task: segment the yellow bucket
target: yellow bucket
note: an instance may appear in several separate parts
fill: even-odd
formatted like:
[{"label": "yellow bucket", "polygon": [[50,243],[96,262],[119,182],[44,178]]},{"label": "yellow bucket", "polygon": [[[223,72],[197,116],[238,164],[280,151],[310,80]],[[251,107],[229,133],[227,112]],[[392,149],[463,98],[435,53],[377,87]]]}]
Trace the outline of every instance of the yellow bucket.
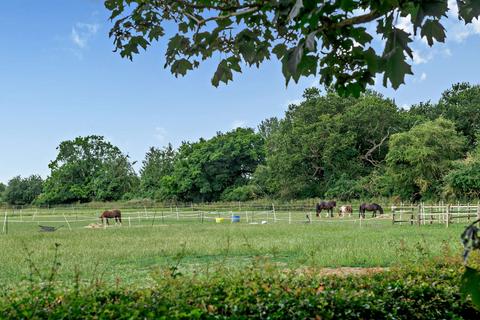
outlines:
[{"label": "yellow bucket", "polygon": [[224,220],[224,218],[215,218],[216,223],[222,223]]}]

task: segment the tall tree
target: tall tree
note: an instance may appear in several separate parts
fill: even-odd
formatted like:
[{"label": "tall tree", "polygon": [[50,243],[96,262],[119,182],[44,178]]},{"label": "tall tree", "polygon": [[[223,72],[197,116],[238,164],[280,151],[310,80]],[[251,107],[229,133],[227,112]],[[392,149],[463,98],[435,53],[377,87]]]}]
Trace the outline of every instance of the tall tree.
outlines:
[{"label": "tall tree", "polygon": [[395,193],[406,199],[418,200],[423,197],[430,198],[434,198],[440,196],[443,179],[452,168],[454,161],[462,157],[465,145],[465,137],[457,133],[453,122],[439,118],[433,121],[429,121],[414,127],[410,131],[394,134],[391,138],[389,145],[389,150],[386,158],[387,168],[387,174],[390,178]]},{"label": "tall tree", "polygon": [[4,193],[6,189],[6,185],[0,182],[0,202],[3,202],[4,200]]},{"label": "tall tree", "polygon": [[[320,75],[320,82],[328,86],[332,84],[339,93],[349,93],[357,96],[369,84],[373,84],[377,74],[382,74],[384,86],[389,82],[396,89],[403,83],[406,74],[413,74],[407,58],[413,58],[412,42],[415,35],[420,35],[431,47],[435,41],[444,42],[446,35],[443,23],[447,16],[449,0],[310,0],[181,0],[105,0],[105,7],[112,12],[110,17],[114,24],[110,33],[121,56],[131,59],[141,48],[146,49],[153,42],[170,35],[165,55],[166,65],[175,76],[182,75],[199,66],[201,62],[214,56],[221,57],[211,83],[216,86],[221,82],[227,83],[233,78],[232,71],[241,72],[242,64],[258,66],[274,54],[282,63],[282,71],[287,83],[292,79],[297,82],[301,76]],[[480,3],[476,0],[457,0],[459,19],[468,24],[480,15]],[[413,24],[413,33],[402,30],[396,26],[399,17],[406,17]],[[381,51],[371,44],[375,37],[382,38]],[[373,33],[364,26],[370,22],[376,22],[376,29]],[[177,26],[177,30],[165,27],[172,24]]]},{"label": "tall tree", "polygon": [[214,137],[208,140],[202,139],[194,143],[183,143],[178,150],[178,154],[170,180],[173,181],[171,194],[180,200],[197,201],[212,201],[219,200],[224,192],[229,189],[247,184],[256,168],[264,159],[263,139],[251,128],[238,128],[226,133],[219,133]]},{"label": "tall tree", "polygon": [[163,189],[169,187],[165,185],[167,177],[173,173],[174,163],[176,156],[176,152],[172,145],[168,144],[165,148],[161,149],[153,147],[152,146],[146,154],[144,161],[143,159],[142,167],[140,170],[140,184],[142,195],[149,198],[156,198],[163,199],[168,197],[168,192]]},{"label": "tall tree", "polygon": [[400,112],[392,102],[373,92],[367,92],[358,99],[343,98],[331,91],[322,97],[318,91],[306,90],[303,102],[297,105],[291,105],[285,116],[266,140],[267,153],[266,166],[259,167],[255,175],[255,181],[267,192],[272,192],[279,196],[291,198],[324,196],[330,188],[329,196],[338,196],[343,192],[347,192],[346,188],[352,188],[356,179],[367,174],[382,164],[387,152],[388,139],[392,133],[400,131],[405,127]]},{"label": "tall tree", "polygon": [[106,141],[104,137],[92,135],[61,142],[57,148],[58,152],[56,159],[50,162],[49,166],[51,173],[45,184],[45,191],[42,197],[43,201],[55,203],[65,203],[78,201],[107,200],[118,200],[126,193],[132,190],[136,177],[127,156],[122,153],[119,148]]},{"label": "tall tree", "polygon": [[473,199],[477,200],[480,196],[480,146],[477,146],[475,150],[468,154],[466,158],[454,163],[453,170],[449,172],[445,179],[445,183],[444,192],[445,196],[454,196],[461,199]]},{"label": "tall tree", "polygon": [[4,196],[6,202],[10,204],[19,205],[23,205],[30,204],[42,193],[43,185],[43,180],[40,176],[36,175],[32,175],[24,179],[23,177],[17,176],[11,179],[8,183]]},{"label": "tall tree", "polygon": [[477,137],[480,133],[480,85],[472,85],[468,83],[460,83],[452,85],[452,88],[443,92],[442,96],[438,104],[438,114],[454,122],[457,130],[467,137],[470,149],[473,149],[476,143]]}]

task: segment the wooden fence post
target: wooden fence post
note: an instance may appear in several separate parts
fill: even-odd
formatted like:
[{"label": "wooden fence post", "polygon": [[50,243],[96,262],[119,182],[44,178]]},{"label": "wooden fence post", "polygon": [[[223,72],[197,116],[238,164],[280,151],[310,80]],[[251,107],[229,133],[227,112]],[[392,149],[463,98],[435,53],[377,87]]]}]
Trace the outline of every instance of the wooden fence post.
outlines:
[{"label": "wooden fence post", "polygon": [[480,219],[480,203],[477,202],[477,219]]},{"label": "wooden fence post", "polygon": [[8,234],[8,213],[6,208],[5,210],[5,214],[4,221],[3,230],[2,232],[6,234]]},{"label": "wooden fence post", "polygon": [[394,226],[395,222],[396,212],[396,207],[394,205],[391,207],[392,217],[392,223]]},{"label": "wooden fence post", "polygon": [[276,213],[274,203],[272,203],[272,208],[273,212],[274,222],[275,224],[277,222],[276,215]]},{"label": "wooden fence post", "polygon": [[450,213],[450,204],[448,204],[446,208],[446,225],[447,229],[449,227]]},{"label": "wooden fence post", "polygon": [[154,214],[152,222],[152,226],[153,228],[154,224],[156,216],[156,210],[154,210]]},{"label": "wooden fence post", "polygon": [[70,231],[72,231],[72,229],[64,213],[62,213],[65,220],[67,224]]},{"label": "wooden fence post", "polygon": [[418,213],[417,213],[418,215],[417,216],[418,226],[422,225],[421,224],[421,216],[422,210],[422,206],[421,202],[418,206]]}]

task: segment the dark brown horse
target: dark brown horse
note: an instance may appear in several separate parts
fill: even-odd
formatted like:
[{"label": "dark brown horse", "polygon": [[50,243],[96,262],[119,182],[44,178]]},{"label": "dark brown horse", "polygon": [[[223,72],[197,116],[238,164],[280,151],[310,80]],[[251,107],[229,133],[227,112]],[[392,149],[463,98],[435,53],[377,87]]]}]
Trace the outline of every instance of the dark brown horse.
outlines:
[{"label": "dark brown horse", "polygon": [[379,210],[379,214],[383,214],[384,212],[381,206],[375,203],[370,204],[362,203],[359,209],[359,217],[361,217],[365,218],[365,211],[373,211],[372,216],[372,217],[376,217],[377,210],[378,212]]},{"label": "dark brown horse", "polygon": [[100,218],[102,221],[102,223],[105,218],[107,225],[109,225],[109,220],[110,218],[114,218],[115,219],[115,223],[118,222],[122,223],[121,216],[121,211],[117,209],[113,209],[115,210],[109,210],[105,211],[101,214]]},{"label": "dark brown horse", "polygon": [[322,210],[326,210],[330,213],[330,217],[333,217],[333,208],[337,207],[336,206],[336,201],[323,201],[321,202],[316,204],[316,216],[319,217]]}]

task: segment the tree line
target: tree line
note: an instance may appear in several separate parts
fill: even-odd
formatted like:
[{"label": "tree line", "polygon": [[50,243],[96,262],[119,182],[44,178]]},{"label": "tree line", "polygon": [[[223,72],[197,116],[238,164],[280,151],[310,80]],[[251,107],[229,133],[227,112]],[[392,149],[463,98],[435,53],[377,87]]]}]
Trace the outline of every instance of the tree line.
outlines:
[{"label": "tree line", "polygon": [[298,199],[319,197],[345,200],[387,197],[411,201],[439,199],[476,199],[480,194],[480,86],[459,82],[443,93],[437,103],[427,101],[412,106],[407,110],[396,106],[395,102],[374,91],[367,91],[358,98],[340,96],[330,89],[323,93],[317,87],[305,90],[302,102],[289,105],[284,117],[266,119],[255,128],[238,128],[225,133],[218,132],[214,137],[193,142],[184,142],[176,149],[170,144],[161,148],[151,147],[146,154],[138,173],[134,171],[131,159],[118,148],[100,136],[79,137],[59,144],[57,157],[49,163],[50,174],[44,182],[37,174],[26,178],[18,176],[10,180],[7,185],[0,184],[1,200],[13,204],[53,204],[96,201],[113,201],[145,198],[166,201],[241,201],[262,198]]}]

